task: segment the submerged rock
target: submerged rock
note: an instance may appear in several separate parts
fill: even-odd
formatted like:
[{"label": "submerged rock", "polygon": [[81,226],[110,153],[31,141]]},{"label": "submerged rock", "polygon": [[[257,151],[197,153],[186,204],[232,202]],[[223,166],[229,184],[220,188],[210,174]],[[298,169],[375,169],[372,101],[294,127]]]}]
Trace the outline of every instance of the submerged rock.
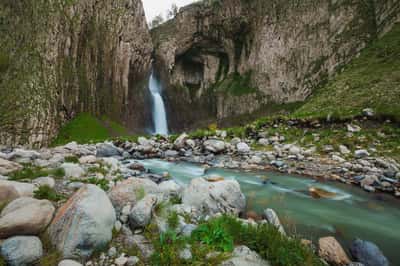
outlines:
[{"label": "submerged rock", "polygon": [[19,236],[13,237],[8,239],[2,243],[1,248],[1,254],[9,266],[28,266],[32,265],[40,259],[43,255],[43,249],[41,241],[38,237],[26,236]]},{"label": "submerged rock", "polygon": [[337,196],[337,194],[333,192],[328,191],[321,188],[314,187],[310,187],[309,190],[310,193],[313,198],[333,198]]},{"label": "submerged rock", "polygon": [[105,247],[112,237],[112,230],[116,221],[116,215],[113,207],[105,192],[94,185],[85,185],[70,198],[58,211],[48,230],[51,241],[63,255],[66,258],[78,258],[82,257],[87,258],[96,250]]},{"label": "submerged rock", "polygon": [[350,251],[353,257],[358,261],[362,263],[366,266],[387,266],[390,264],[389,263],[387,259],[383,254],[379,248],[373,243],[368,241],[366,241],[359,239],[355,239],[350,247]]},{"label": "submerged rock", "polygon": [[182,203],[186,206],[195,209],[204,215],[214,215],[218,213],[228,213],[236,215],[244,212],[246,203],[245,197],[241,192],[239,183],[234,180],[227,180],[216,182],[209,182],[202,178],[197,178],[192,180],[189,186],[184,189]]}]

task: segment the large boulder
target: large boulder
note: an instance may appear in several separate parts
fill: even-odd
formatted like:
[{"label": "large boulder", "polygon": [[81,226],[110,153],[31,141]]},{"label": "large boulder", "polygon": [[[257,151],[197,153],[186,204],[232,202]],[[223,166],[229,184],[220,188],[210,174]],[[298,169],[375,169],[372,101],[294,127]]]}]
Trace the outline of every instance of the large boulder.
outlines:
[{"label": "large boulder", "polygon": [[239,183],[234,180],[226,180],[215,182],[209,182],[202,178],[197,178],[192,180],[189,186],[184,190],[183,194],[182,203],[187,207],[195,209],[204,215],[214,215],[218,213],[227,213],[237,215],[244,212],[246,204],[245,196],[241,192]]},{"label": "large boulder", "polygon": [[129,215],[129,222],[130,226],[132,229],[143,228],[149,224],[151,220],[153,210],[157,202],[157,197],[153,195],[147,195],[134,206],[131,211]]},{"label": "large boulder", "polygon": [[183,187],[173,180],[169,180],[161,183],[158,185],[161,192],[162,193],[168,198],[172,197],[176,197],[181,198]]},{"label": "large boulder", "polygon": [[334,237],[325,237],[319,239],[319,256],[329,263],[330,265],[341,266],[347,265],[351,262],[347,255],[340,244],[339,243]]},{"label": "large boulder", "polygon": [[225,142],[220,140],[212,139],[210,140],[208,140],[203,143],[204,149],[213,153],[218,153],[223,152],[226,148]]},{"label": "large boulder", "polygon": [[19,164],[15,162],[10,161],[0,158],[0,175],[7,175],[15,171],[21,170],[23,167]]},{"label": "large boulder", "polygon": [[9,185],[1,185],[0,183],[0,206],[1,206],[19,197],[19,193],[18,192],[13,186]]},{"label": "large boulder", "polygon": [[9,266],[27,266],[34,265],[43,255],[43,249],[41,241],[38,237],[22,236],[13,237],[8,239],[2,243],[1,248],[1,254]]},{"label": "large boulder", "polygon": [[111,143],[102,143],[97,145],[97,149],[96,154],[97,157],[107,157],[120,156],[121,154],[121,153],[120,149],[119,149]]},{"label": "large boulder", "polygon": [[16,235],[37,235],[43,231],[44,231],[52,219],[55,209],[51,202],[47,200],[39,200],[31,198],[23,197],[15,200],[6,206],[1,213],[0,218],[0,238],[5,238]]},{"label": "large boulder", "polygon": [[6,186],[10,186],[12,187],[18,192],[19,196],[24,197],[33,197],[34,191],[37,189],[33,184],[20,182],[4,180],[0,180],[0,187]]},{"label": "large boulder", "polygon": [[48,230],[51,241],[63,255],[66,258],[86,258],[92,255],[93,251],[104,248],[112,238],[112,230],[116,221],[116,213],[106,193],[101,189],[94,185],[85,185],[72,196],[64,205],[60,207]]},{"label": "large boulder", "polygon": [[257,253],[249,249],[248,247],[244,246],[239,246],[234,249],[234,250],[231,258],[228,260],[222,263],[221,266],[269,266],[270,264],[266,261],[261,258]]},{"label": "large boulder", "polygon": [[160,192],[158,185],[152,181],[147,179],[134,178],[130,178],[123,181],[119,184],[112,188],[112,189],[109,193],[109,197],[113,205],[117,210],[121,210],[125,206],[129,204],[132,206],[134,206],[138,200],[148,194],[159,194]]},{"label": "large boulder", "polygon": [[372,242],[364,241],[360,239],[355,239],[350,247],[350,251],[353,257],[358,261],[362,263],[366,266],[387,266],[390,264],[389,263],[387,259],[383,254],[379,248],[373,243]]}]

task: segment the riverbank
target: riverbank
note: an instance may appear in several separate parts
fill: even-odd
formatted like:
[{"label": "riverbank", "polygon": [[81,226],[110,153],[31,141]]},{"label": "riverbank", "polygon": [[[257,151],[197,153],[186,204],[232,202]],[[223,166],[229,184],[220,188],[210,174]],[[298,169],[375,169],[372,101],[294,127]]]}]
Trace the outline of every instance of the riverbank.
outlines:
[{"label": "riverbank", "polygon": [[[257,265],[294,265],[307,261],[314,265],[322,265],[319,256],[333,265],[339,262],[348,264],[351,260],[335,239],[322,239],[314,253],[309,241],[281,236],[281,226],[275,212],[265,210],[257,215],[245,214],[246,200],[237,181],[220,179],[216,176],[210,179],[196,178],[184,186],[172,180],[168,172],[160,174],[152,173],[143,165],[134,160],[157,157],[170,160],[192,160],[207,166],[221,164],[223,158],[233,157],[225,161],[234,166],[239,158],[246,156],[253,160],[256,155],[242,141],[233,145],[220,139],[195,140],[183,135],[173,141],[161,138],[147,139],[139,137],[138,142],[122,142],[79,145],[73,142],[63,146],[35,151],[22,149],[2,149],[0,154],[1,194],[2,211],[0,217],[1,253],[9,265],[22,265],[21,261],[26,262],[39,261],[39,265],[56,265],[64,258],[71,258],[89,265],[160,265],[197,262],[206,262],[212,265],[242,265],[236,263],[250,260]],[[247,161],[239,162],[242,169],[261,168],[260,162],[251,164]],[[253,243],[254,234],[260,239],[260,245]],[[201,155],[197,156],[195,151],[201,147]],[[355,260],[363,260],[359,255],[353,255]],[[342,256],[338,258],[334,256],[339,250]],[[234,222],[239,215],[239,222]]]}]

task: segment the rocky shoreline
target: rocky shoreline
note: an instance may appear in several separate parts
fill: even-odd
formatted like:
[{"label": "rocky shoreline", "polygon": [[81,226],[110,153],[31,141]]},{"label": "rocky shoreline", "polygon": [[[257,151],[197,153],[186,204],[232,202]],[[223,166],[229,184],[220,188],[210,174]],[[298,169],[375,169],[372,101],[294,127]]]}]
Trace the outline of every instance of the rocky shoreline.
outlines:
[{"label": "rocky shoreline", "polygon": [[[340,155],[351,153],[343,147],[340,152],[332,151],[329,158],[320,157],[311,149],[306,149],[294,144],[283,144],[284,138],[277,136],[256,139],[258,144],[272,147],[271,151],[254,151],[251,147],[255,140],[234,138],[227,140],[225,131],[218,131],[216,136],[193,140],[185,133],[174,139],[155,137],[148,139],[141,137],[135,142],[126,141],[81,145],[73,142],[60,147],[32,150],[4,148],[0,153],[0,200],[1,206],[0,223],[1,253],[8,265],[27,265],[47,257],[51,247],[61,254],[59,258],[74,259],[87,265],[145,265],[154,252],[154,247],[146,237],[146,228],[152,225],[157,228],[157,235],[170,230],[168,223],[170,213],[176,214],[176,234],[190,236],[202,221],[227,214],[236,217],[246,225],[272,224],[284,235],[284,230],[273,210],[267,209],[261,219],[246,214],[246,200],[237,182],[216,177],[212,179],[196,178],[186,188],[171,180],[167,172],[162,175],[151,174],[139,161],[148,158],[159,158],[171,161],[184,161],[201,164],[206,168],[215,167],[249,170],[263,170],[270,169],[358,185],[370,192],[384,191],[399,197],[398,165],[395,161],[371,156],[367,150],[357,150],[351,158],[341,159]],[[354,265],[334,238],[322,238],[319,242],[318,254],[322,260],[332,265]],[[241,265],[250,260],[256,265],[270,265],[267,261],[246,246],[237,246],[221,265]],[[387,260],[375,245],[358,239],[351,253],[354,259],[364,263],[372,258],[379,260],[379,265],[388,265]],[[191,248],[184,248],[181,255],[188,260],[192,257]],[[138,248],[137,255],[127,254],[126,246]],[[62,261],[59,265],[81,265],[77,262]],[[166,203],[166,214],[161,215],[159,209]],[[109,249],[95,256],[96,251],[107,246]]]}]

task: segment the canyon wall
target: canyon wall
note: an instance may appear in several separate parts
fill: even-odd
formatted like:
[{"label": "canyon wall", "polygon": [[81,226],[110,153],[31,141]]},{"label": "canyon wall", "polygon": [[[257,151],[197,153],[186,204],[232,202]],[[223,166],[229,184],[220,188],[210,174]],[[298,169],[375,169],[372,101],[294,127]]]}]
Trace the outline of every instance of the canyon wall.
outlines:
[{"label": "canyon wall", "polygon": [[141,0],[34,0],[5,0],[0,3],[0,85],[0,144],[29,144],[33,146],[48,145],[57,133],[60,126],[80,112],[88,112],[98,116],[105,115],[132,128],[143,128],[150,114],[146,113],[148,103],[147,82],[151,61],[151,55],[153,48],[142,5]]},{"label": "canyon wall", "polygon": [[164,94],[167,99],[170,123],[175,130],[193,127],[194,121],[218,121],[263,110],[273,103],[280,104],[305,100],[322,82],[327,80],[354,57],[370,42],[383,34],[398,20],[400,11],[400,2],[393,0],[283,0],[209,0],[183,7],[175,18],[152,30],[152,35],[158,69],[166,88]]}]

